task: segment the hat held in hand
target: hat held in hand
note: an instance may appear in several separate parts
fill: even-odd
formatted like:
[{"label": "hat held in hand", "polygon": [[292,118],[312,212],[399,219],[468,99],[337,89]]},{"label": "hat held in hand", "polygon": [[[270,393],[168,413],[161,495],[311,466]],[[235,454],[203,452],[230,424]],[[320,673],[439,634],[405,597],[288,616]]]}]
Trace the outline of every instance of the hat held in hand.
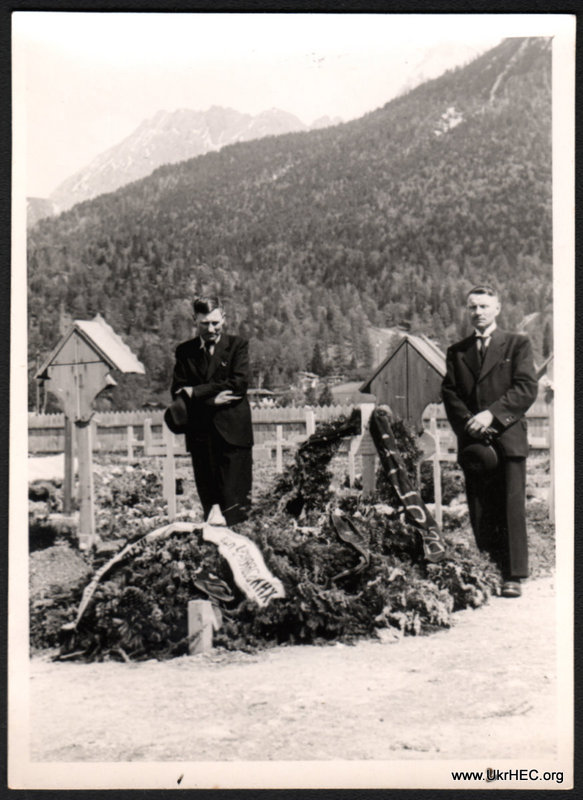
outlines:
[{"label": "hat held in hand", "polygon": [[164,421],[172,433],[179,434],[186,433],[188,418],[187,398],[180,392],[164,413]]},{"label": "hat held in hand", "polygon": [[498,466],[499,458],[496,448],[491,444],[477,442],[464,448],[461,454],[461,459],[462,465],[468,472],[478,473],[487,472],[493,470]]}]

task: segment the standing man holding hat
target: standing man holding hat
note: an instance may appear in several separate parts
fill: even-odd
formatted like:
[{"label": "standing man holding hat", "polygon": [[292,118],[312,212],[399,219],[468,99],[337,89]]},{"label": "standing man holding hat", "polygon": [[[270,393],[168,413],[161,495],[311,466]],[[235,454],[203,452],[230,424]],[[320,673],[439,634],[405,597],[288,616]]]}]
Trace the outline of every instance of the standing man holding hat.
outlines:
[{"label": "standing man holding hat", "polygon": [[206,521],[213,524],[230,526],[246,519],[251,500],[253,435],[250,406],[246,395],[249,377],[248,342],[240,337],[224,332],[225,315],[217,297],[198,297],[192,302],[198,336],[177,346],[171,393],[174,401],[164,416],[167,424],[174,433],[185,433],[187,448],[191,454],[196,485]]},{"label": "standing man holding hat", "polygon": [[528,554],[525,511],[526,459],[528,452],[527,428],[524,415],[536,398],[538,388],[530,340],[524,335],[505,332],[497,328],[496,320],[501,308],[496,290],[488,286],[476,286],[467,294],[467,312],[474,331],[470,336],[451,346],[447,352],[445,377],[442,386],[442,396],[447,416],[458,440],[458,459],[464,472],[470,519],[478,548],[487,551],[500,567],[503,575],[502,596],[519,597],[521,593],[521,579],[528,576]]}]

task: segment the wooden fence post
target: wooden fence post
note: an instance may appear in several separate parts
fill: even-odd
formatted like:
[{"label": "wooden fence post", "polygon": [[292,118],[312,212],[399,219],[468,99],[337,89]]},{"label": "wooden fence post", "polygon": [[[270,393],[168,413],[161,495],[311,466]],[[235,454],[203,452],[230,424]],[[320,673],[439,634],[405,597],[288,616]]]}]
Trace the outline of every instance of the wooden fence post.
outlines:
[{"label": "wooden fence post", "polygon": [[63,496],[63,510],[64,514],[71,514],[72,510],[72,503],[74,491],[74,437],[73,433],[74,429],[73,422],[70,416],[65,415],[64,420],[64,473]]},{"label": "wooden fence post", "polygon": [[280,473],[283,472],[283,429],[281,425],[276,425],[276,472]]},{"label": "wooden fence post", "polygon": [[152,437],[152,422],[151,418],[146,418],[143,423],[144,450],[144,455],[151,455]]},{"label": "wooden fence post", "polygon": [[101,450],[101,444],[99,440],[98,427],[97,420],[96,416],[93,416],[90,421],[91,433],[91,441],[92,451],[97,451]]},{"label": "wooden fence post", "polygon": [[79,471],[80,505],[79,532],[79,545],[81,549],[87,549],[93,545],[95,538],[94,505],[92,463],[92,425],[90,420],[84,420],[75,422],[77,432]]},{"label": "wooden fence post", "polygon": [[315,411],[311,408],[306,408],[305,412],[306,432],[306,438],[307,438],[315,433]]},{"label": "wooden fence post", "polygon": [[377,452],[375,445],[368,429],[369,420],[375,405],[371,403],[360,403],[361,415],[361,436],[359,437],[358,450],[362,457],[362,471],[363,493],[367,495],[373,494],[376,488],[376,474]]},{"label": "wooden fence post", "polygon": [[127,425],[127,458],[129,462],[133,461],[134,457],[134,452],[133,448],[134,442],[134,430],[132,425]]},{"label": "wooden fence post", "polygon": [[442,501],[441,469],[440,460],[440,445],[436,418],[437,408],[434,404],[431,409],[430,426],[430,431],[435,443],[435,449],[432,456],[433,468],[434,499],[435,503],[435,520],[441,529],[443,516]]},{"label": "wooden fence post", "polygon": [[164,498],[167,503],[169,521],[172,522],[176,519],[176,491],[175,468],[174,441],[174,435],[164,424],[163,429],[163,433],[166,451],[163,470],[163,488]]},{"label": "wooden fence post", "polygon": [[365,495],[370,495],[374,493],[376,486],[376,453],[369,451],[362,452],[362,462],[363,466],[362,475],[363,491]]},{"label": "wooden fence post", "polygon": [[348,452],[348,466],[349,486],[354,487],[356,476],[356,470],[355,457],[360,444],[360,439],[357,437],[352,437],[350,441]]}]

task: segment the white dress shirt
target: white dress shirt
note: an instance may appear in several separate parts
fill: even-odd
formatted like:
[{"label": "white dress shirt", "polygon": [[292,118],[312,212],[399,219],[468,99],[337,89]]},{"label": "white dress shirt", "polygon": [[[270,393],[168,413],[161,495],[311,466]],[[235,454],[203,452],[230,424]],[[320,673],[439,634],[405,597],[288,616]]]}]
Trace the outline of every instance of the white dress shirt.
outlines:
[{"label": "white dress shirt", "polygon": [[491,337],[493,332],[497,326],[495,322],[492,322],[483,332],[479,332],[476,328],[474,332],[477,339],[482,341],[482,345],[485,350],[490,343]]}]

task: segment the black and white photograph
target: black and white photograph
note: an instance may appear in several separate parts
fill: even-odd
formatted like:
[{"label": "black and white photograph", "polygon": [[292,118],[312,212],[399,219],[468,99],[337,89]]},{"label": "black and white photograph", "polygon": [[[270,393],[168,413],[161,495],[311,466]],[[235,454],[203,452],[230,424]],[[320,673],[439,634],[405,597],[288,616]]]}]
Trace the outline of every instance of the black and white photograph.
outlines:
[{"label": "black and white photograph", "polygon": [[21,10],[12,14],[12,191],[8,677],[8,783],[11,789],[567,789],[573,787],[574,271],[574,129],[575,17],[567,14],[161,13]]}]

